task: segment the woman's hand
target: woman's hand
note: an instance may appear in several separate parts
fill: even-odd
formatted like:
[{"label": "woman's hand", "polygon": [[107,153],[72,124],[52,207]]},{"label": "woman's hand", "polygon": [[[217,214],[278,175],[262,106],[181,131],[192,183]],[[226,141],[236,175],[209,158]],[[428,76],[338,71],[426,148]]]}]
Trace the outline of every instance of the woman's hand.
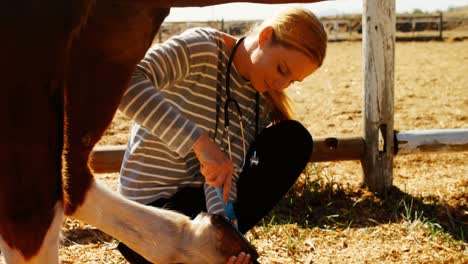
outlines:
[{"label": "woman's hand", "polygon": [[241,252],[237,257],[235,256],[230,257],[226,263],[227,264],[249,264],[250,262],[250,255],[246,254],[243,252]]},{"label": "woman's hand", "polygon": [[224,154],[214,142],[205,133],[195,142],[193,149],[200,163],[200,170],[202,174],[206,178],[206,182],[213,187],[218,187],[223,186],[223,197],[224,203],[227,203],[232,182],[232,178],[234,166],[232,161],[224,155]]}]

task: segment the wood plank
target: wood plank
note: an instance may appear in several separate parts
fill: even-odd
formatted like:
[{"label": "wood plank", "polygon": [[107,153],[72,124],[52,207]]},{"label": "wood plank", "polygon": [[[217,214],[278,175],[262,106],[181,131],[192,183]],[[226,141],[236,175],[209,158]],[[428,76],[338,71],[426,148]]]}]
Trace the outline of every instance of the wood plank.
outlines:
[{"label": "wood plank", "polygon": [[120,169],[125,152],[126,146],[122,145],[116,146],[96,146],[93,150],[90,156],[89,163],[92,170],[97,173],[105,173],[116,172],[120,171]]},{"label": "wood plank", "polygon": [[363,181],[372,191],[383,192],[392,186],[393,176],[393,162],[394,144],[393,140],[394,98],[394,83],[395,27],[396,20],[394,0],[365,0],[362,20],[363,26],[363,70],[364,76],[363,81],[363,113],[365,152],[362,162],[364,177]]},{"label": "wood plank", "polygon": [[345,137],[341,138],[333,137],[328,137],[326,138],[322,138],[314,139],[313,153],[312,153],[310,161],[313,162],[335,161],[356,160],[361,160],[364,154],[365,146],[364,139],[361,137]]},{"label": "wood plank", "polygon": [[[362,137],[350,137],[342,138],[330,137],[328,138],[322,138],[314,139],[314,146],[310,161],[313,162],[351,160],[360,160],[364,152],[364,142]],[[91,154],[90,165],[94,172],[98,173],[119,172],[123,157],[125,152],[126,146],[96,146]]]},{"label": "wood plank", "polygon": [[[398,145],[398,150],[395,154],[402,155],[426,152],[443,152],[468,151],[468,129],[444,129],[442,130],[427,130],[405,131],[396,132],[395,135]],[[309,162],[326,162],[333,161],[362,160],[364,156],[366,146],[363,138],[357,136],[353,137],[334,137],[318,138],[314,139],[314,143],[313,152]],[[90,164],[93,170],[97,173],[119,172],[126,146],[98,146],[92,151]]]},{"label": "wood plank", "polygon": [[396,135],[397,154],[400,155],[427,152],[445,152],[468,151],[468,129],[436,129],[434,130],[425,130],[403,131],[395,133]]}]

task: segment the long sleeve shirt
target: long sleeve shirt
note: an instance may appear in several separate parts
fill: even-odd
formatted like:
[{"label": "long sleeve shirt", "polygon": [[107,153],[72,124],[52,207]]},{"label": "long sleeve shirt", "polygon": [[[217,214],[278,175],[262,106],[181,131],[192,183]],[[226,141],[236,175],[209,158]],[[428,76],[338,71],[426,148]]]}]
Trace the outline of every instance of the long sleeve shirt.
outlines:
[{"label": "long sleeve shirt", "polygon": [[[194,28],[149,49],[143,60],[139,64],[122,99],[119,109],[134,121],[121,169],[119,191],[127,198],[145,204],[150,203],[160,198],[170,198],[180,187],[204,185],[207,211],[215,214],[224,214],[223,205],[214,188],[206,184],[204,178],[200,173],[200,164],[192,148],[202,133],[207,133],[227,156],[227,140],[224,134],[225,75],[229,55],[221,33],[211,28]],[[232,97],[240,104],[247,150],[255,135],[255,96],[256,92],[251,83],[240,76],[232,64],[230,85]],[[238,175],[244,160],[239,115],[233,107],[230,113],[230,120],[232,159],[235,169],[230,196],[230,200],[236,200]],[[259,133],[270,121],[267,116],[259,115]],[[259,105],[259,113],[264,113],[265,101],[264,97],[260,96]],[[216,122],[218,118],[217,132],[214,140]],[[217,118],[217,102],[219,106]]]}]

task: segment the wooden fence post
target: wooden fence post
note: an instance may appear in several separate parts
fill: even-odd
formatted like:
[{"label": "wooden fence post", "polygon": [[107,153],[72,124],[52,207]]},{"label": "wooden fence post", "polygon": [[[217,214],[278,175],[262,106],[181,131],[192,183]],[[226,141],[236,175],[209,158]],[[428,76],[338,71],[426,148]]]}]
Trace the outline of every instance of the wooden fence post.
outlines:
[{"label": "wooden fence post", "polygon": [[394,99],[394,57],[396,16],[395,15],[395,0],[365,0],[364,4],[362,21],[363,27],[363,71],[364,76],[363,89],[363,113],[365,149],[364,157],[361,162],[364,175],[364,183],[373,191],[384,192],[392,185],[393,177],[394,133],[393,129]]},{"label": "wooden fence post", "polygon": [[439,12],[439,39],[442,40],[443,40],[443,13],[441,12]]}]

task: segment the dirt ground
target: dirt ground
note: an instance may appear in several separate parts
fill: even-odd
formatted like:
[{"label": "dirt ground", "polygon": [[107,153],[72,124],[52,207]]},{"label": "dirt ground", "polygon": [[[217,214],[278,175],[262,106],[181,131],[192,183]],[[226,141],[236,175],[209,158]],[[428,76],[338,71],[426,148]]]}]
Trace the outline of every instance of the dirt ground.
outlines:
[{"label": "dirt ground", "polygon": [[[261,263],[468,263],[468,152],[397,156],[394,162],[394,190],[386,197],[377,197],[360,187],[362,174],[359,162],[332,162],[312,164],[285,201],[262,223],[248,233],[248,237],[261,253]],[[397,42],[396,47],[395,92],[395,129],[402,130],[459,128],[468,128],[468,41],[446,41],[442,42]],[[327,57],[321,69],[302,83],[290,88],[289,92],[296,106],[297,115],[314,137],[362,135],[362,42],[336,42],[329,44]],[[66,220],[63,226],[63,240],[60,250],[60,256],[64,263],[126,263],[116,249],[116,241],[93,227],[76,220]],[[99,144],[104,145],[126,144],[130,121],[118,113],[109,131]],[[118,174],[97,174],[100,180],[115,190]]]}]

